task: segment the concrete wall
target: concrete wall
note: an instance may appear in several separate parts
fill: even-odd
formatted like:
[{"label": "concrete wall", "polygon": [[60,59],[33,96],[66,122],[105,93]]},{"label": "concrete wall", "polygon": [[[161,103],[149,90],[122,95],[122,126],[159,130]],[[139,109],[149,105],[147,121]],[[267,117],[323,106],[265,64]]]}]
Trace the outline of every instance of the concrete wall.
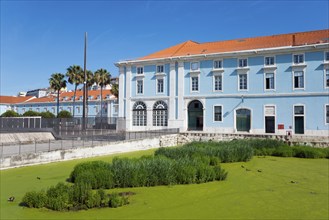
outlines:
[{"label": "concrete wall", "polygon": [[27,143],[36,141],[39,142],[44,141],[55,140],[54,136],[49,132],[28,132],[26,133],[0,133],[0,144],[11,143],[19,143],[17,142]]},{"label": "concrete wall", "polygon": [[166,147],[173,146],[177,145],[177,134],[172,135],[168,135],[160,137],[140,140],[124,141],[118,142],[114,142],[108,145],[85,148],[81,148],[66,150],[61,150],[49,152],[28,153],[28,154],[14,156],[3,158],[1,158],[1,169],[6,169],[15,167],[46,163],[76,159],[83,158],[108,155],[128,152],[145,150],[162,147]]}]

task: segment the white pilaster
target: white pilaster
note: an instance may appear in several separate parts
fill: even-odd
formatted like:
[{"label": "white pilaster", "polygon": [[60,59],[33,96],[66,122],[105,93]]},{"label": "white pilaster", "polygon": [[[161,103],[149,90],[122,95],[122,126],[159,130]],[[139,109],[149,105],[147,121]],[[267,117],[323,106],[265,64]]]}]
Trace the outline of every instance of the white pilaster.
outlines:
[{"label": "white pilaster", "polygon": [[177,126],[182,129],[184,128],[184,108],[185,110],[184,101],[184,66],[184,62],[178,62],[178,94],[178,103],[177,101],[178,115]]},{"label": "white pilaster", "polygon": [[131,130],[131,118],[132,114],[131,97],[131,66],[127,66],[126,69],[126,130]]},{"label": "white pilaster", "polygon": [[176,109],[175,101],[176,93],[176,76],[175,63],[170,63],[170,67],[169,78],[170,79],[168,87],[169,87],[169,97],[168,114],[169,112],[168,119],[168,127],[171,128],[175,127],[176,117],[175,119]]},{"label": "white pilaster", "polygon": [[119,117],[121,118],[125,117],[125,113],[124,104],[126,96],[125,98],[124,94],[125,96],[125,83],[126,85],[125,79],[125,75],[124,68],[125,67],[121,66],[119,68],[119,100]]}]

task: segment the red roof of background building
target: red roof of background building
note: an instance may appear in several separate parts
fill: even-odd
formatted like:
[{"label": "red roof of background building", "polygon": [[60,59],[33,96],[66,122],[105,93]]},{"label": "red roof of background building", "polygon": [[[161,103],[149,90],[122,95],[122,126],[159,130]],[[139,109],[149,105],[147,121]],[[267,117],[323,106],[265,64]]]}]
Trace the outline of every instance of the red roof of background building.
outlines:
[{"label": "red roof of background building", "polygon": [[31,99],[33,99],[36,97],[32,96],[19,97],[13,96],[0,96],[0,103],[3,104],[13,104],[26,102]]},{"label": "red roof of background building", "polygon": [[202,54],[221,53],[228,52],[249,50],[267,48],[281,47],[288,46],[298,46],[312,44],[325,43],[329,43],[329,29],[324,30],[320,30],[314,31],[293,33],[259,37],[230,40],[213,42],[204,43],[200,43],[192,41],[188,41],[151,54],[140,58],[137,60],[144,60],[161,58],[174,57],[194,55]]}]

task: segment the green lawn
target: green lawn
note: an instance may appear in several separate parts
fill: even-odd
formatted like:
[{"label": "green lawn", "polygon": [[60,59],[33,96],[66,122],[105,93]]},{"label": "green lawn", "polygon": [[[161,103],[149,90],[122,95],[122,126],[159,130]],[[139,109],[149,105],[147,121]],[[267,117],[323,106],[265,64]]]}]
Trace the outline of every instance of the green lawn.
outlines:
[{"label": "green lawn", "polygon": [[[137,194],[130,198],[131,204],[115,209],[107,208],[73,212],[57,212],[44,209],[31,209],[18,206],[18,205],[26,191],[44,189],[66,179],[76,163],[83,161],[100,159],[110,161],[113,156],[95,158],[19,168],[1,171],[1,219],[328,219],[329,159],[308,159],[267,157],[263,158],[255,157],[248,163],[234,163],[221,165],[228,171],[228,177],[226,181],[201,184],[169,186],[142,188],[117,189],[114,191],[132,191]],[[147,154],[152,154],[155,150],[151,150],[120,155],[123,156],[136,157]],[[7,198],[13,195],[16,199],[14,203],[7,202]],[[252,171],[244,170],[241,165],[246,167]],[[256,172],[259,168],[263,172]],[[36,176],[41,177],[39,181]]]}]

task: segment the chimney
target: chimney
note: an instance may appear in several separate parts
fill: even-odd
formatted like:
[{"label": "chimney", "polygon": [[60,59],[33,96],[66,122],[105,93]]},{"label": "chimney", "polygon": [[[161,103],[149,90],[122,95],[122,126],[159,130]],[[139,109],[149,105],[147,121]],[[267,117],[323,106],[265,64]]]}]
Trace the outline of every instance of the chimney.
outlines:
[{"label": "chimney", "polygon": [[292,35],[292,46],[296,46],[296,44],[295,35]]}]

